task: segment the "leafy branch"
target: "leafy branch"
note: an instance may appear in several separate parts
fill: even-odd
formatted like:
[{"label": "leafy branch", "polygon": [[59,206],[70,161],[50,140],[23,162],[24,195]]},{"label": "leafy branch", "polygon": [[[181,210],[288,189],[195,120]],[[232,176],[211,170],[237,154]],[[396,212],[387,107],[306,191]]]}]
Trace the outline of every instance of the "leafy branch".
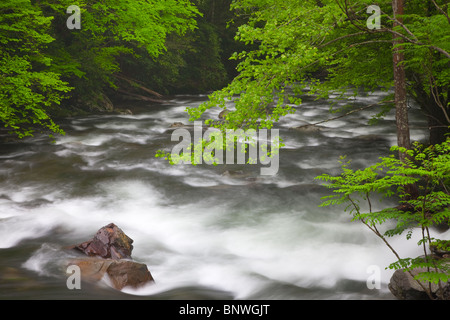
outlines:
[{"label": "leafy branch", "polygon": [[[441,290],[436,293],[439,300],[442,291],[442,284],[450,280],[450,266],[445,259],[437,258],[430,254],[431,248],[448,248],[449,241],[431,238],[431,228],[437,225],[450,222],[450,195],[449,191],[450,177],[450,138],[442,144],[425,147],[417,143],[413,150],[406,150],[393,146],[392,151],[406,152],[408,156],[406,163],[396,158],[392,155],[388,157],[381,157],[379,162],[365,169],[353,170],[349,168],[350,162],[344,162],[345,157],[341,157],[340,161],[342,172],[340,176],[332,176],[325,174],[315,178],[326,182],[326,187],[334,190],[333,194],[323,198],[322,207],[331,205],[346,204],[346,211],[350,211],[353,217],[352,221],[360,221],[378,237],[383,241],[396,257],[397,261],[389,265],[390,269],[405,269],[417,282],[431,299],[435,299],[431,289],[431,283],[439,284]],[[421,229],[421,239],[417,244],[423,248],[424,256],[416,258],[402,258],[388,240],[389,237],[400,235],[409,230],[406,236],[407,240],[411,239],[411,235],[414,229]],[[385,198],[394,197],[409,209],[405,212],[397,208],[388,208],[378,211],[373,211],[372,200],[373,194],[380,194]],[[405,193],[405,185],[416,184],[420,192],[418,196],[414,198]],[[377,227],[383,225],[388,221],[396,221],[395,226],[382,233]],[[427,271],[414,276],[412,270],[425,267]],[[365,201],[368,207],[368,211],[363,213],[360,204],[361,199]]]}]

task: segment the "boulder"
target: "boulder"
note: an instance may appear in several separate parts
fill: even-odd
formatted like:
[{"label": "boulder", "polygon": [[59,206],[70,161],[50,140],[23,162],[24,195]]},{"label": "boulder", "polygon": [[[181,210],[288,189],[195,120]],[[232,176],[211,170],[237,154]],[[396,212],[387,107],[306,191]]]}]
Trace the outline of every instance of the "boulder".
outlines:
[{"label": "boulder", "polygon": [[443,300],[450,300],[450,285],[448,285],[444,288],[443,293]]},{"label": "boulder", "polygon": [[103,258],[122,259],[131,259],[131,254],[133,247],[133,240],[126,235],[121,229],[111,222],[110,224],[99,229],[93,239],[74,246],[73,248],[77,249],[89,256],[98,256]]},{"label": "boulder", "polygon": [[150,282],[155,282],[150,272],[145,264],[139,263],[132,261],[122,260],[120,261],[113,261],[109,266],[106,272],[108,275],[111,282],[116,289],[121,290],[125,287],[129,286],[135,288],[140,287]]},{"label": "boulder", "polygon": [[81,280],[88,282],[96,282],[101,280],[105,276],[106,272],[110,265],[114,260],[110,259],[106,259],[91,257],[87,257],[85,258],[81,258],[71,259],[67,262],[67,266],[74,265],[79,266],[81,274]]},{"label": "boulder", "polygon": [[[412,270],[412,277],[410,273],[404,271],[404,269],[400,269],[395,271],[390,280],[388,287],[391,292],[397,299],[404,300],[426,300],[430,299],[430,298],[423,288],[419,284],[417,280],[413,279],[413,277],[422,272],[426,272],[428,270],[425,268],[417,268]],[[440,287],[436,284],[431,284],[431,294],[435,297]],[[447,297],[450,290],[450,283],[449,283],[443,285],[444,293]],[[428,289],[430,287],[429,283],[421,282],[424,287]]]},{"label": "boulder", "polygon": [[133,113],[130,109],[124,108],[115,108],[114,110],[117,114],[122,115],[133,115]]},{"label": "boulder", "polygon": [[117,290],[121,290],[125,287],[136,288],[155,281],[152,276],[146,265],[132,260],[131,255],[133,248],[133,240],[126,235],[119,227],[111,223],[98,230],[93,239],[80,244],[68,247],[68,249],[73,249],[86,255],[81,257],[73,258],[68,261],[67,265],[76,265],[80,268],[82,281],[97,282],[107,277],[110,281],[111,285]]},{"label": "boulder", "polygon": [[76,265],[80,268],[81,276],[81,280],[89,282],[97,282],[105,278],[107,278],[114,289],[121,290],[126,287],[138,288],[154,281],[153,277],[147,267],[147,265],[133,261],[127,260],[104,259],[95,257],[86,257],[88,258],[71,259],[68,263],[68,265]]}]

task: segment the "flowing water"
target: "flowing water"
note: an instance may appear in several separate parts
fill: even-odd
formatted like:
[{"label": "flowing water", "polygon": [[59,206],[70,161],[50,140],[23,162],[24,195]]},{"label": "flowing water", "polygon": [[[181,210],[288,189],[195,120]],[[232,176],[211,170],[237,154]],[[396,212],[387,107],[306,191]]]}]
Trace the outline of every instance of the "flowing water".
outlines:
[{"label": "flowing water", "polygon": [[[187,123],[185,108],[199,105],[207,97],[198,96],[177,96],[161,105],[128,105],[135,112],[131,115],[103,115],[67,119],[63,125],[67,135],[56,137],[54,141],[46,136],[39,136],[20,142],[2,143],[0,149],[0,299],[75,299],[79,298],[166,299],[393,299],[387,287],[392,271],[384,269],[395,258],[385,245],[361,224],[350,221],[350,216],[340,207],[319,208],[320,198],[330,192],[313,178],[323,173],[335,174],[339,172],[338,157],[346,154],[356,167],[372,164],[396,142],[394,118],[391,113],[376,126],[367,126],[370,110],[322,124],[322,130],[315,132],[303,132],[289,129],[305,122],[313,123],[332,117],[327,102],[307,100],[297,110],[276,125],[286,145],[279,153],[279,169],[276,175],[260,175],[259,165],[172,165],[154,156],[157,150],[174,147],[168,127],[176,121]],[[69,290],[66,285],[67,276],[60,266],[68,254],[63,247],[91,239],[98,229],[111,222],[119,226],[134,242],[133,259],[148,266],[156,282],[137,290],[115,291],[105,281],[98,284],[83,284],[81,290]],[[412,138],[426,141],[423,116],[413,108],[411,114]],[[403,238],[393,239],[393,243],[404,256],[413,256],[421,252]],[[381,289],[368,289],[367,280],[371,275],[371,265],[380,268]],[[381,92],[353,101],[358,106],[372,104],[383,97]],[[395,204],[385,200],[379,207]],[[220,110],[213,110],[210,114],[216,118]]]}]

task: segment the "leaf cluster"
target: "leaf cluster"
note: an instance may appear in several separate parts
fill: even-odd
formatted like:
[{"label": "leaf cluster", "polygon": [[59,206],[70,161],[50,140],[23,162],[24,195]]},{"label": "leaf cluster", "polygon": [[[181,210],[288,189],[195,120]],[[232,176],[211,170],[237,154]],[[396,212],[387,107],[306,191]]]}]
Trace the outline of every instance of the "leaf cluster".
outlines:
[{"label": "leaf cluster", "polygon": [[63,132],[48,115],[48,110],[55,105],[59,105],[68,92],[72,90],[68,83],[62,80],[60,74],[53,72],[48,68],[51,64],[51,59],[43,53],[50,43],[54,40],[48,33],[52,18],[44,16],[43,12],[32,5],[29,0],[4,0],[0,4],[0,122],[20,137],[30,136],[36,127],[45,128],[57,133]]}]

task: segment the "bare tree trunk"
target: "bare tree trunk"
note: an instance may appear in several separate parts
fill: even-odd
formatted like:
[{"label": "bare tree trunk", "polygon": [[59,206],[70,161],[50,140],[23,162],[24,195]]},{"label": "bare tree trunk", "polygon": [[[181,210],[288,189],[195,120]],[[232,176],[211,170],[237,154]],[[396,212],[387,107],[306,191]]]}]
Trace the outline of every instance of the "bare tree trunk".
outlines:
[{"label": "bare tree trunk", "polygon": [[[394,35],[393,61],[394,80],[395,98],[396,117],[397,135],[397,142],[399,147],[403,147],[407,149],[411,148],[408,115],[406,79],[404,64],[404,57],[401,45],[403,42],[400,36]],[[392,0],[392,6],[394,14],[394,28],[399,25],[396,21],[402,22],[402,16],[404,12],[403,7],[403,0]],[[406,156],[404,152],[400,152],[399,156],[402,161],[404,161]]]}]

